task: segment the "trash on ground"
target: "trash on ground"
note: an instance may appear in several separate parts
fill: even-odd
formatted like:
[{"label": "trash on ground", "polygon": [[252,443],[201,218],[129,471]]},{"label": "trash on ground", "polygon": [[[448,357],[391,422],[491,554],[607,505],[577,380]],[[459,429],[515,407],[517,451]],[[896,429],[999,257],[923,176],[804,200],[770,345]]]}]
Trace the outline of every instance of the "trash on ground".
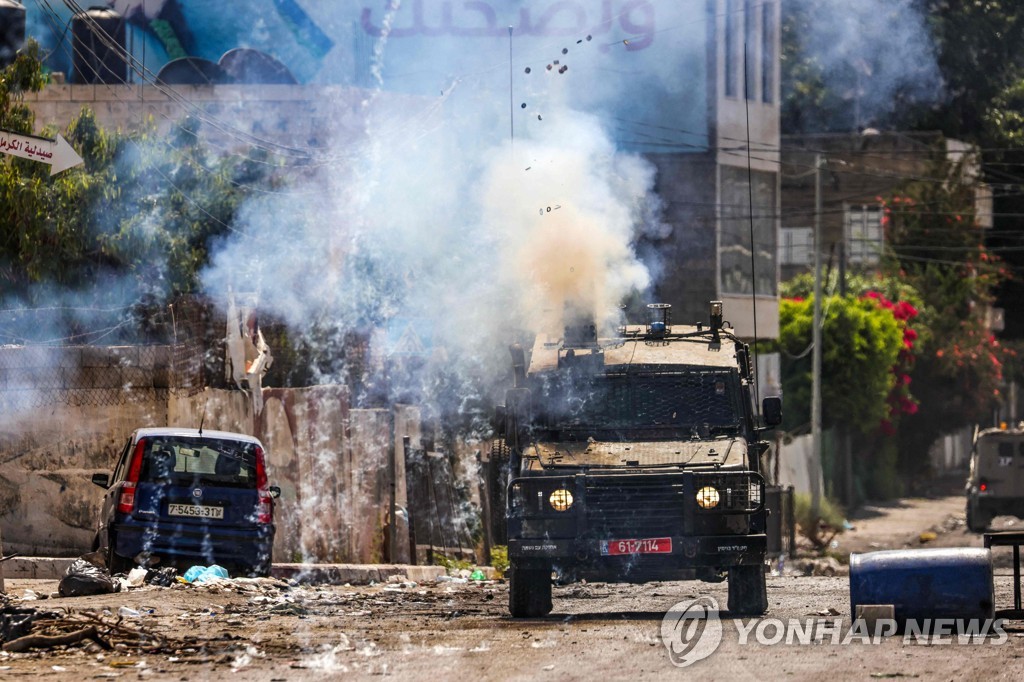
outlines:
[{"label": "trash on ground", "polygon": [[145,582],[148,584],[164,587],[168,587],[176,583],[177,573],[175,567],[165,567],[160,569],[151,569],[146,573]]},{"label": "trash on ground", "polygon": [[200,584],[218,579],[227,579],[230,577],[228,572],[224,567],[214,564],[207,567],[198,565],[190,567],[181,577],[185,582],[189,583]]},{"label": "trash on ground", "polygon": [[112,578],[111,574],[105,567],[92,563],[84,558],[80,558],[73,561],[68,567],[57,588],[62,597],[70,597],[112,593],[120,590],[120,583]]},{"label": "trash on ground", "polygon": [[126,581],[130,587],[138,587],[142,586],[148,573],[147,569],[140,567],[134,567],[127,575]]},{"label": "trash on ground", "polygon": [[33,624],[36,620],[56,618],[58,614],[51,612],[46,612],[31,608],[6,607],[0,610],[0,642],[7,642],[24,636],[32,630]]}]

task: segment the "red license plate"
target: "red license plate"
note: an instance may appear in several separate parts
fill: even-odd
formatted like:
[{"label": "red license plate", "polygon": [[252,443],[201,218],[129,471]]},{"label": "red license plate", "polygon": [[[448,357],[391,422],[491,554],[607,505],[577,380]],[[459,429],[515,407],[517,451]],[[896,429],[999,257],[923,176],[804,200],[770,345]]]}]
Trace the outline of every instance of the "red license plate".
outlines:
[{"label": "red license plate", "polygon": [[602,555],[607,555],[658,554],[672,552],[672,538],[665,537],[663,538],[629,539],[601,541],[600,546]]}]

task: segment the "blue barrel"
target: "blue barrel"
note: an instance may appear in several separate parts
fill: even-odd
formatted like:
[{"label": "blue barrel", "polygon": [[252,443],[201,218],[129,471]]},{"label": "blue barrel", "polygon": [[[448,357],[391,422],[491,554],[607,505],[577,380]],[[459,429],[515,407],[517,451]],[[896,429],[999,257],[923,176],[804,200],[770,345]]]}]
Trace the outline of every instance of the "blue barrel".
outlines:
[{"label": "blue barrel", "polygon": [[979,548],[931,548],[925,549],[891,550],[850,555],[850,583],[851,617],[855,617],[858,605],[893,605],[896,622],[903,623],[910,619],[988,619],[993,617],[994,594],[991,550]]}]

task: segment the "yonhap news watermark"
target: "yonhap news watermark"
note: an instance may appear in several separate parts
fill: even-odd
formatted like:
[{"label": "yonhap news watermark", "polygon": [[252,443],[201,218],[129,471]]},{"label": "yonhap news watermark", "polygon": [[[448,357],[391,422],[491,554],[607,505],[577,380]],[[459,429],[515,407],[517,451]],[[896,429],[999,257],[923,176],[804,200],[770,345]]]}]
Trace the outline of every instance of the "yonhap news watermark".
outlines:
[{"label": "yonhap news watermark", "polygon": [[946,618],[897,620],[893,618],[859,618],[847,623],[842,617],[828,617],[732,619],[724,621],[720,618],[718,602],[712,597],[703,597],[676,603],[664,616],[661,627],[661,637],[673,666],[686,667],[710,656],[718,649],[727,627],[735,627],[740,645],[756,644],[765,646],[786,645],[791,646],[830,645],[835,646],[876,645],[898,635],[905,644],[999,646],[1008,640],[1002,619],[964,619]]}]

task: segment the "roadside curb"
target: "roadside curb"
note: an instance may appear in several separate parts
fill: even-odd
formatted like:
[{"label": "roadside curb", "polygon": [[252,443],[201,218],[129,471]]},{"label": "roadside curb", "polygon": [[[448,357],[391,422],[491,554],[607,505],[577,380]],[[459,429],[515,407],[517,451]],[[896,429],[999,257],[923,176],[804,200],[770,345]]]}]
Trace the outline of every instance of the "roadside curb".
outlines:
[{"label": "roadside curb", "polygon": [[381,564],[309,564],[287,563],[273,565],[271,571],[273,577],[294,580],[301,583],[340,584],[367,584],[371,582],[387,582],[393,575],[414,582],[432,581],[447,574],[444,566],[428,566]]},{"label": "roadside curb", "polygon": [[[433,581],[447,574],[443,566],[425,566],[394,564],[322,564],[274,563],[271,570],[271,576],[278,578],[295,580],[300,583],[343,584],[367,584],[371,582],[385,582],[394,575],[415,582]],[[75,557],[14,557],[2,563],[3,578],[10,579],[59,580]]]},{"label": "roadside curb", "polygon": [[72,557],[22,557],[18,556],[7,560],[0,565],[4,579],[21,579],[60,580],[67,568],[76,558]]}]

